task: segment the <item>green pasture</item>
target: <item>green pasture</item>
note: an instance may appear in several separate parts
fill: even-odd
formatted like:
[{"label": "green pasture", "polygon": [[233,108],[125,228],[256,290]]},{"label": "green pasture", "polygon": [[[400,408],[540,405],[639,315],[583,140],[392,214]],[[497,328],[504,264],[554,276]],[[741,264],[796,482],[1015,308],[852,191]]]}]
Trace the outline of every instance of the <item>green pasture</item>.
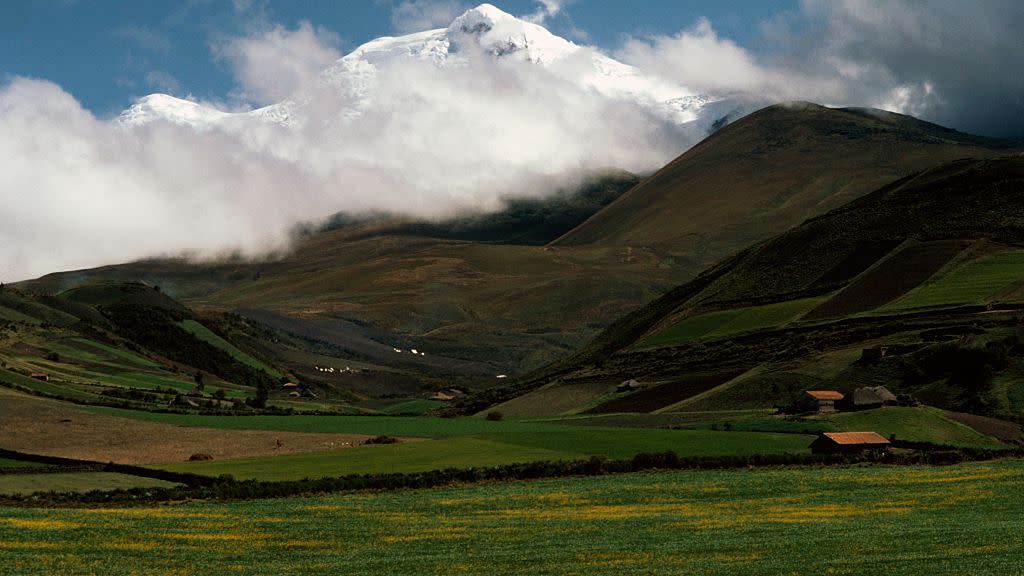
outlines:
[{"label": "green pasture", "polygon": [[961,446],[999,446],[1000,442],[969,427],[946,417],[940,409],[929,407],[885,407],[866,411],[839,413],[827,416],[823,420],[831,424],[834,430],[847,431],[874,431],[887,437],[893,435],[900,440],[922,441]]},{"label": "green pasture", "polygon": [[635,347],[639,348],[651,348],[670,345],[698,339],[725,325],[740,315],[740,309],[727,310],[711,312],[688,317],[679,322],[641,340]]},{"label": "green pasture", "polygon": [[651,473],[299,498],[121,508],[52,509],[0,508],[0,562],[6,574],[139,574],[344,574],[352,576],[385,574],[612,575],[744,574],[753,576],[847,574],[866,576],[1016,574],[1020,571],[1024,540],[1010,536],[1024,531],[1024,516],[1017,513],[1024,498],[1024,462],[1007,461],[939,467],[865,467],[801,468]]},{"label": "green pasture", "polygon": [[784,325],[797,319],[828,299],[828,295],[823,297],[807,298],[764,305],[711,312],[689,317],[661,331],[642,340],[636,347],[643,348],[667,346],[697,339],[715,339]]},{"label": "green pasture", "polygon": [[795,320],[828,299],[828,295],[823,297],[807,298],[781,302],[766,305],[739,309],[741,313],[728,322],[707,333],[705,337],[716,338],[784,325]]},{"label": "green pasture", "polygon": [[302,415],[280,416],[216,416],[192,414],[167,414],[102,407],[88,407],[88,410],[111,415],[185,426],[230,429],[274,430],[300,432],[348,433],[376,435],[411,436],[437,438],[485,434],[506,429],[519,430],[546,430],[554,428],[550,425],[508,421],[493,422],[480,418],[457,418],[378,416],[324,416]]},{"label": "green pasture", "polygon": [[395,415],[400,414],[424,414],[445,405],[445,402],[426,399],[414,399],[391,403],[378,407],[374,410],[383,414]]},{"label": "green pasture", "polygon": [[46,466],[38,463],[20,460],[16,460],[4,458],[0,458],[0,468],[18,468],[35,467]]},{"label": "green pasture", "polygon": [[455,467],[462,468],[499,465],[547,460],[579,459],[580,455],[539,448],[507,444],[485,439],[465,437],[437,440],[415,441],[394,445],[364,446],[325,452],[287,455],[283,456],[161,465],[160,469],[216,476],[229,473],[237,479],[282,480],[293,480],[366,473],[415,472]]},{"label": "green pasture", "polygon": [[153,368],[160,368],[159,364],[128,351],[102,343],[84,338],[74,338],[73,341],[79,344],[99,350],[117,358],[139,366]]},{"label": "green pasture", "polygon": [[806,452],[813,437],[790,434],[699,430],[629,429],[558,425],[518,424],[510,426],[498,426],[487,432],[422,441],[411,441],[393,445],[367,446],[316,453],[219,461],[184,463],[158,466],[165,469],[209,475],[231,474],[239,478],[255,478],[269,480],[297,479],[371,472],[411,472],[451,467],[473,467],[543,460],[573,460],[596,456],[626,459],[639,453],[673,451],[685,456],[709,456],[790,453]]},{"label": "green pasture", "polygon": [[3,309],[16,312],[35,320],[22,320],[31,324],[37,324],[46,323],[58,326],[71,326],[80,320],[74,316],[11,292],[0,292],[0,305]]},{"label": "green pasture", "polygon": [[35,325],[41,324],[41,321],[38,319],[23,313],[17,310],[0,305],[0,320],[4,320],[12,322],[17,322]]},{"label": "green pasture", "polygon": [[[93,412],[184,426],[232,429],[275,430],[301,432],[341,433],[432,438],[446,438],[470,436],[488,438],[503,442],[560,447],[563,441],[567,449],[589,444],[605,446],[606,454],[632,454],[634,450],[679,449],[677,431],[660,429],[624,429],[616,427],[576,426],[517,420],[492,421],[471,417],[453,418],[343,415],[337,416],[295,415],[291,416],[220,416],[156,413],[104,407],[84,407]],[[751,453],[743,446],[752,439],[740,435],[727,439],[714,432],[714,437],[699,439],[723,447],[715,454],[738,454]],[[754,440],[777,440],[787,449],[793,445],[772,435],[755,437]],[[644,443],[653,438],[657,439],[650,443]],[[676,448],[664,448],[671,445]]]},{"label": "green pasture", "polygon": [[955,268],[948,273],[913,290],[897,300],[881,308],[882,311],[890,311],[934,307],[985,303],[994,295],[1014,283],[1024,279],[1024,251],[1010,251],[1000,253],[969,262]]},{"label": "green pasture", "polygon": [[93,490],[107,490],[143,487],[171,487],[175,484],[160,480],[107,472],[61,472],[59,473],[25,474],[10,474],[0,475],[0,495],[29,494],[37,492],[87,492]]},{"label": "green pasture", "polygon": [[66,399],[92,401],[100,398],[98,395],[87,392],[74,387],[62,384],[58,382],[46,382],[30,378],[26,376],[7,370],[0,369],[0,383],[5,383],[18,386],[47,395],[56,396]]},{"label": "green pasture", "polygon": [[578,412],[597,404],[604,399],[613,397],[615,385],[605,382],[586,382],[565,384],[559,383],[544,386],[482,412],[498,411],[507,417],[527,417],[550,416]]},{"label": "green pasture", "polygon": [[186,319],[180,323],[181,327],[198,338],[226,352],[241,363],[258,370],[262,370],[276,378],[281,378],[282,374],[242,351],[232,344],[211,331],[199,322],[190,319]]}]

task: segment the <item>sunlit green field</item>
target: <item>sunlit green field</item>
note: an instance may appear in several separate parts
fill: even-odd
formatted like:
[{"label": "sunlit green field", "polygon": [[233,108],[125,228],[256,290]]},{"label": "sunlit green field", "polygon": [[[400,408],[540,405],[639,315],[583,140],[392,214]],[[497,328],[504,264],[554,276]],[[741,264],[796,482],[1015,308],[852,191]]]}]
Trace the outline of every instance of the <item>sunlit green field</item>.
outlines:
[{"label": "sunlit green field", "polygon": [[983,303],[995,294],[1013,283],[1024,279],[1024,251],[1010,251],[997,254],[967,263],[956,268],[942,277],[927,283],[911,291],[901,298],[883,307],[883,310],[897,310],[929,307],[934,306]]},{"label": "sunlit green field", "polygon": [[962,446],[998,446],[999,442],[994,438],[987,436],[965,425],[945,417],[940,409],[929,407],[886,407],[880,409],[856,412],[839,413],[828,416],[826,420],[834,429],[848,431],[867,430],[876,431],[886,436],[894,435],[899,439],[915,441],[923,441]]},{"label": "sunlit green field", "polygon": [[369,446],[325,452],[230,460],[179,463],[157,466],[162,469],[216,476],[229,473],[239,479],[292,480],[361,473],[425,471],[452,467],[467,468],[537,461],[580,460],[596,455],[627,460],[639,453],[673,451],[683,456],[723,456],[790,453],[806,453],[813,437],[789,434],[679,430],[609,429],[594,427],[573,427],[551,426],[549,432],[524,432],[515,435],[498,433],[378,446]]},{"label": "sunlit green field", "polygon": [[824,296],[815,298],[808,298],[758,306],[710,312],[689,317],[641,341],[636,347],[642,348],[674,345],[684,342],[704,338],[719,338],[756,330],[784,325],[798,318],[829,298]]},{"label": "sunlit green field", "polygon": [[188,319],[181,322],[180,326],[200,339],[212,345],[225,351],[238,361],[255,369],[264,371],[276,378],[281,378],[281,373],[271,368],[239,349],[216,334],[200,323],[192,319]]},{"label": "sunlit green field", "polygon": [[905,575],[983,575],[1020,573],[1024,541],[1017,537],[1024,528],[1024,462],[1011,461],[932,468],[916,467],[816,468],[637,474],[408,491],[222,503],[203,503],[118,509],[0,509],[0,563],[5,574],[393,574],[600,574]]}]

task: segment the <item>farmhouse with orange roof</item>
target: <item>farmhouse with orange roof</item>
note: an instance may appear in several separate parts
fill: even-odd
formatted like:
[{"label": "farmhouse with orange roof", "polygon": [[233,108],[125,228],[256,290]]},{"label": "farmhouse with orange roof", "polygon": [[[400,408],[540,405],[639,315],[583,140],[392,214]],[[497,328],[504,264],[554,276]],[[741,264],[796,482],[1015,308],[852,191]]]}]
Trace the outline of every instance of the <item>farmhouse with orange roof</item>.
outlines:
[{"label": "farmhouse with orange roof", "polygon": [[809,397],[809,403],[816,404],[818,412],[834,412],[836,409],[836,402],[840,401],[844,398],[843,394],[837,391],[825,390],[809,390],[804,393],[805,397]]},{"label": "farmhouse with orange roof", "polygon": [[886,449],[890,443],[889,440],[875,432],[824,432],[810,446],[812,453],[819,454],[845,454],[860,453],[866,451],[881,451]]}]

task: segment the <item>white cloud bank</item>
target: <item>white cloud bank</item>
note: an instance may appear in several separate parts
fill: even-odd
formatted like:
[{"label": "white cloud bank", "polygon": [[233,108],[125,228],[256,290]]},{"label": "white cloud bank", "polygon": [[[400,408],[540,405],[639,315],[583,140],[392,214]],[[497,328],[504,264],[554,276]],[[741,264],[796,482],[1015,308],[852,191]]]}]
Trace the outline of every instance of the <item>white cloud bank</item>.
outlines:
[{"label": "white cloud bank", "polygon": [[246,37],[234,38],[213,47],[215,56],[230,63],[241,88],[241,98],[260,105],[264,105],[279,101],[307,87],[321,71],[342,56],[337,48],[341,41],[336,34],[322,28],[318,28],[303,20],[294,31],[278,25]]},{"label": "white cloud bank", "polygon": [[[639,105],[612,100],[582,87],[577,77],[592,69],[587,50],[547,67],[514,57],[497,58],[468,42],[459,47],[465,65],[439,68],[415,60],[379,63],[370,100],[352,100],[348,87],[314,82],[299,70],[313,70],[292,62],[308,62],[290,50],[276,52],[272,47],[289,44],[287,30],[237,41],[234,62],[242,88],[269,98],[273,77],[254,70],[252,54],[285,54],[284,62],[269,62],[286,84],[304,86],[301,126],[284,126],[271,122],[226,122],[216,128],[200,131],[159,121],[133,128],[96,118],[57,85],[19,77],[0,89],[0,191],[4,223],[0,230],[0,280],[11,281],[59,270],[122,262],[149,256],[189,253],[208,257],[235,251],[255,256],[286,247],[294,224],[326,218],[336,212],[388,211],[434,217],[465,209],[495,209],[504,195],[542,195],[590,171],[611,167],[640,170],[658,167],[694,140]],[[312,28],[299,27],[303,44],[314,38]],[[329,49],[320,46],[310,52],[317,55]],[[347,82],[367,80],[355,74]],[[358,105],[359,114],[346,114]]]},{"label": "white cloud bank", "polygon": [[803,0],[798,12],[781,14],[764,24],[757,54],[715,34],[712,24],[705,19],[674,35],[627,39],[615,57],[700,91],[751,93],[774,101],[799,99],[834,105],[869,106],[910,114],[957,129],[991,135],[1024,137],[1024,75],[1017,73],[1024,59],[1024,3],[1014,0],[985,0],[967,3],[960,0],[901,1],[851,0]]}]

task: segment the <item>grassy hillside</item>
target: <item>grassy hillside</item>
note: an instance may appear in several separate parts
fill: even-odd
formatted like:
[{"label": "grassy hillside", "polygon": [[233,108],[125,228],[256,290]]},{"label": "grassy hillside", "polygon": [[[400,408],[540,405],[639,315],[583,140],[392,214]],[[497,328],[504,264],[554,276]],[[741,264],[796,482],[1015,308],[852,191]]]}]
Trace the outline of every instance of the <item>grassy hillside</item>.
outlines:
[{"label": "grassy hillside", "polygon": [[[723,257],[861,195],[893,179],[949,158],[1006,153],[1012,144],[966,135],[902,116],[873,111],[828,109],[812,105],[771,107],[727,126],[656,174],[619,196],[633,177],[614,173],[571,192],[539,200],[510,200],[505,208],[491,215],[461,216],[438,224],[350,218],[318,232],[314,225],[298,239],[292,250],[264,262],[233,261],[216,264],[158,260],[52,275],[24,284],[47,294],[98,280],[145,281],[200,310],[235,311],[261,321],[284,317],[294,333],[315,338],[327,324],[346,333],[330,342],[350,352],[347,358],[443,377],[480,377],[529,371],[569,355],[623,315],[647,303]],[[615,198],[619,198],[552,245],[539,246]],[[395,348],[427,350],[427,357],[395,356]],[[751,328],[740,321],[729,333],[738,333]]]},{"label": "grassy hillside", "polygon": [[1013,301],[1019,299],[1012,293],[1003,294],[1007,289],[1020,283],[1024,278],[1024,250],[1007,250],[990,256],[985,256],[956,267],[948,272],[909,292],[902,297],[884,307],[883,310],[908,310],[955,304],[981,304],[993,301]]},{"label": "grassy hillside", "polygon": [[237,361],[256,370],[262,371],[276,378],[281,378],[282,374],[244,352],[212,331],[204,325],[193,319],[185,319],[178,324],[186,331],[203,341],[227,353]]},{"label": "grassy hillside", "polygon": [[[137,283],[88,285],[64,292],[57,297],[42,296],[9,288],[0,288],[0,300],[6,303],[4,309],[18,312],[0,316],[0,385],[38,395],[97,405],[119,405],[158,410],[178,409],[215,410],[242,409],[236,402],[257,398],[259,385],[268,390],[267,402],[270,407],[324,410],[357,410],[346,402],[362,400],[334,392],[329,382],[312,382],[309,386],[326,388],[316,400],[288,398],[278,387],[282,373],[256,356],[277,358],[291,353],[301,355],[303,362],[320,362],[321,356],[304,350],[311,347],[266,330],[261,334],[262,348],[252,353],[244,352],[226,336],[220,336],[199,322],[199,316],[155,287]],[[361,375],[362,381],[373,382],[377,374],[371,366],[356,365],[366,373]],[[177,395],[191,394],[191,400],[171,406]],[[203,391],[197,390],[196,373],[202,373]],[[410,395],[418,400],[419,391],[414,383]],[[203,319],[216,328],[218,318]],[[29,377],[36,372],[46,373],[46,378]],[[394,390],[384,389],[376,394],[392,394]]]},{"label": "grassy hillside", "polygon": [[[265,323],[284,318],[274,327],[339,345],[355,360],[429,373],[489,376],[537,367],[570,352],[617,317],[660,295],[664,290],[689,276],[687,270],[654,252],[595,247],[564,248],[495,244],[405,236],[361,236],[350,230],[336,230],[299,240],[293,253],[273,262],[230,265],[202,265],[179,261],[153,261],[48,277],[26,284],[34,290],[50,290],[65,283],[94,281],[107,278],[129,281],[144,280],[202,311],[234,311]],[[393,347],[427,351],[426,357],[396,356]]]},{"label": "grassy hillside", "polygon": [[832,425],[834,430],[849,431],[870,430],[875,431],[888,437],[892,436],[904,440],[933,442],[951,445],[968,446],[997,446],[1001,444],[995,439],[947,417],[940,410],[926,407],[910,408],[886,407],[879,409],[857,412],[841,413],[828,416],[825,421]]},{"label": "grassy hillside", "polygon": [[1021,145],[972,136],[897,114],[867,109],[831,109],[806,102],[771,106],[728,125],[654,174],[627,194],[557,241],[557,245],[609,245],[654,246],[672,253],[699,258],[706,266],[742,248],[853,200],[897,178],[955,158],[1003,155]]},{"label": "grassy hillside", "polygon": [[720,338],[766,328],[772,328],[782,326],[803,316],[828,298],[816,297],[781,302],[760,306],[736,308],[688,316],[683,320],[643,339],[636,346],[642,348],[664,346],[704,338]]},{"label": "grassy hillside", "polygon": [[[963,159],[911,175],[740,253],[616,323],[573,358],[521,382],[477,397],[467,410],[480,411],[488,404],[506,403],[539,387],[547,397],[586,384],[593,393],[574,405],[559,404],[559,414],[574,414],[604,402],[610,411],[663,413],[681,410],[769,409],[789,404],[803,389],[818,388],[851,391],[858,386],[881,385],[941,408],[1021,419],[1021,361],[1024,355],[1017,311],[1024,302],[1019,288],[1024,282],[1024,268],[1018,265],[1024,229],[1024,156],[993,159]],[[665,386],[710,372],[758,374],[758,378],[714,381],[698,386]],[[644,390],[608,397],[620,381],[635,377],[648,385]]]},{"label": "grassy hillside", "polygon": [[[725,309],[713,318],[737,314],[743,303],[771,300],[787,303],[780,307],[797,306],[794,296],[846,287],[820,305],[807,319],[839,317],[872,309],[899,298],[932,276],[970,243],[979,239],[992,239],[1010,244],[1024,241],[1024,223],[1016,216],[1024,206],[1024,158],[1017,156],[991,160],[960,160],[897,181],[842,208],[813,219],[785,233],[749,249],[703,274],[701,279],[672,292],[650,306],[660,313],[644,321],[660,325],[682,313],[688,318],[703,305]],[[875,250],[878,261],[857,274],[845,274],[847,281],[823,284],[821,278],[840,279],[837,268],[846,268],[868,246],[890,246],[906,243],[887,254]],[[1012,263],[986,267],[986,273],[1014,276]],[[640,311],[635,319],[646,316]]]}]

